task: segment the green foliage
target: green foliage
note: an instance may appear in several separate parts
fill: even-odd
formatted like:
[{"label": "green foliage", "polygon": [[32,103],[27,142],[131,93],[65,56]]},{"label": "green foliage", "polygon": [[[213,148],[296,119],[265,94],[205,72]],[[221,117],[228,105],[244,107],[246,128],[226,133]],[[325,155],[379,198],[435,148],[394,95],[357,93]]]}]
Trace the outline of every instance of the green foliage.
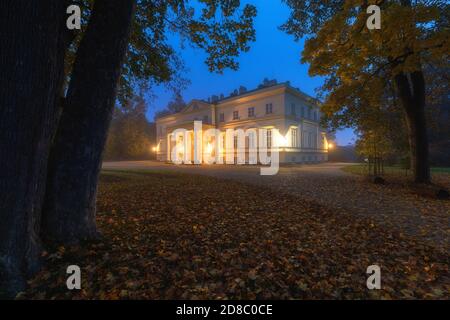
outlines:
[{"label": "green foliage", "polygon": [[[186,86],[188,81],[182,77],[184,65],[168,42],[167,36],[169,32],[175,32],[179,34],[183,41],[187,41],[195,47],[204,49],[208,55],[205,61],[211,71],[216,72],[221,72],[226,68],[236,69],[238,65],[236,58],[241,53],[249,50],[248,43],[255,40],[255,31],[253,27],[253,19],[256,15],[256,8],[251,5],[246,5],[241,8],[239,1],[223,0],[204,0],[198,1],[172,0],[137,0],[137,4],[129,46],[120,81],[118,96],[119,101],[124,104],[132,97],[134,92],[151,87],[154,84],[164,83],[169,89],[178,90]],[[90,14],[95,0],[81,0],[77,2],[82,8],[82,31],[75,35],[73,42],[70,45],[68,56],[66,60],[66,79],[70,80],[70,72],[76,53],[77,48],[88,23]]]}]

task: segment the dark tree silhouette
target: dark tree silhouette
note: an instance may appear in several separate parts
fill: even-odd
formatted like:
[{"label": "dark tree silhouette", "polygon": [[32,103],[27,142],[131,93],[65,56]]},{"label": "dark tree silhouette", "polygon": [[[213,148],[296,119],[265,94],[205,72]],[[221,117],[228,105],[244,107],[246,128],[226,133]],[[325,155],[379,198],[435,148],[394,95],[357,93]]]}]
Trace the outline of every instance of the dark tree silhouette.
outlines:
[{"label": "dark tree silhouette", "polygon": [[[240,15],[236,14],[240,7],[239,2],[231,3],[218,0],[205,4],[207,11],[203,10],[198,21],[186,6],[185,1],[161,2],[126,0],[96,0],[85,32],[77,50],[62,114],[50,158],[47,189],[43,211],[42,234],[47,240],[62,243],[77,243],[81,240],[92,239],[98,236],[95,225],[95,204],[98,179],[103,151],[116,97],[120,76],[127,69],[136,69],[139,75],[148,74],[139,70],[142,64],[157,74],[159,69],[168,65],[164,59],[148,62],[147,59],[125,60],[126,54],[135,51],[127,45],[131,42],[140,48],[146,44],[149,50],[154,50],[151,43],[136,41],[136,28],[144,33],[149,30],[163,38],[167,22],[195,44],[204,49],[209,55],[206,61],[211,71],[221,71],[227,67],[236,69],[238,65],[234,58],[241,52],[249,49],[247,42],[254,40],[253,19],[257,10],[251,5],[245,5]],[[169,9],[180,17],[176,22],[169,20]],[[164,44],[159,43],[157,50],[168,50]],[[216,18],[218,10],[222,13],[220,21]]]},{"label": "dark tree silhouette", "polygon": [[97,0],[87,29],[78,49],[63,111],[49,161],[48,183],[42,217],[42,236],[49,240],[67,243],[75,243],[82,239],[94,239],[97,235],[95,220],[95,204],[98,175],[101,168],[101,158],[115,102],[118,81],[126,52],[135,5],[135,0]]},{"label": "dark tree silhouette", "polygon": [[24,288],[26,277],[36,271],[39,266],[40,247],[39,234],[40,212],[44,193],[48,153],[57,120],[58,100],[62,86],[63,68],[65,15],[66,1],[56,0],[31,1],[27,0],[1,0],[0,5],[0,123],[0,246],[0,295],[11,297]]}]

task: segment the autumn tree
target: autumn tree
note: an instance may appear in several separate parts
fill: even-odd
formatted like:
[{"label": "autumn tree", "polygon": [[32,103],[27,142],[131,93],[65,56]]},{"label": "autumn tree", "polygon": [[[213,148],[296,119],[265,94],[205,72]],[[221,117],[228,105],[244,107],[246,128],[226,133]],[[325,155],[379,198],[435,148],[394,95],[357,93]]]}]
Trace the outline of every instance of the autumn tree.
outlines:
[{"label": "autumn tree", "polygon": [[[448,36],[448,20],[443,13],[448,12],[448,4],[444,1],[412,1],[408,0],[392,1],[308,1],[285,0],[292,10],[288,20],[281,28],[299,39],[304,36],[308,36],[302,56],[302,61],[310,64],[309,74],[326,77],[322,89],[325,95],[323,110],[330,115],[334,114],[352,116],[358,113],[359,108],[364,103],[369,107],[381,105],[387,92],[392,88],[402,108],[407,126],[411,163],[416,182],[430,183],[427,129],[425,113],[426,87],[423,70],[425,63],[441,66],[447,64],[449,51]],[[367,15],[366,10],[369,4],[378,4],[381,9],[381,30],[369,30],[366,26]]]},{"label": "autumn tree", "polygon": [[[124,80],[131,89],[133,84],[148,77],[153,77],[162,81],[169,81],[174,70],[168,63],[174,52],[166,41],[166,34],[169,30],[179,32],[185,40],[207,52],[206,62],[210,70],[220,72],[225,68],[237,69],[238,65],[235,59],[240,53],[249,49],[248,43],[254,39],[253,18],[256,14],[255,6],[247,5],[241,8],[239,2],[224,0],[202,2],[196,7],[190,6],[188,1],[112,0],[95,0],[84,32],[74,55],[73,67],[71,69],[60,122],[51,153],[47,187],[42,220],[42,234],[47,240],[62,243],[76,243],[83,239],[91,239],[97,236],[95,221],[95,204],[98,176],[100,171],[102,155],[118,91],[128,86],[122,86]],[[86,1],[88,7],[93,1]]]},{"label": "autumn tree", "polygon": [[191,43],[205,50],[208,54],[207,63],[211,71],[220,71],[227,67],[237,68],[236,56],[249,49],[248,43],[254,39],[253,18],[256,14],[255,7],[248,5],[241,8],[239,2],[222,0],[202,2],[195,11],[188,1],[130,0],[79,0],[83,13],[82,32],[70,32],[66,27],[66,9],[70,2],[63,0],[45,0],[39,1],[7,0],[0,3],[1,46],[0,135],[2,173],[0,195],[2,226],[0,230],[0,281],[2,292],[10,296],[24,287],[26,278],[39,267],[40,238],[61,243],[73,243],[97,237],[95,222],[95,200],[102,152],[116,99],[124,101],[137,87],[151,79],[161,82],[170,81],[178,68],[170,62],[176,61],[176,54],[167,42],[166,32],[178,31]]}]

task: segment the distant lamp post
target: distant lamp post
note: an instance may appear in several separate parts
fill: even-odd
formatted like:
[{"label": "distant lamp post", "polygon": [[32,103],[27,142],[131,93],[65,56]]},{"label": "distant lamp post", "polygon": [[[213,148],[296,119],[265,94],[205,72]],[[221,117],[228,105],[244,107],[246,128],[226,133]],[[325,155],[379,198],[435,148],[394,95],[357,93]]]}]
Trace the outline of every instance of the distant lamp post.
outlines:
[{"label": "distant lamp post", "polygon": [[157,156],[157,154],[159,150],[159,144],[155,146],[154,146],[151,148],[152,152],[152,157],[154,156],[156,160]]}]

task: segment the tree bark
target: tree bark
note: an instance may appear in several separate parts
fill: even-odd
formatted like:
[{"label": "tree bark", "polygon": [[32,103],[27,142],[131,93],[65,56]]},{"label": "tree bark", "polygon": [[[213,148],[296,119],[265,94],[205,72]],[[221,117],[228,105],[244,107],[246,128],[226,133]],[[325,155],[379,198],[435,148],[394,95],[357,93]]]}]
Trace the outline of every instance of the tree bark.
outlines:
[{"label": "tree bark", "polygon": [[0,296],[14,297],[17,292],[24,289],[26,278],[38,270],[40,263],[39,259],[41,247],[39,237],[40,215],[45,186],[47,162],[52,137],[56,128],[57,116],[57,99],[62,83],[63,61],[64,57],[61,53],[61,31],[65,24],[65,2],[58,0],[42,0],[38,1],[20,0],[1,0],[0,6],[0,121]]},{"label": "tree bark", "polygon": [[95,205],[99,172],[101,167],[101,158],[115,102],[117,85],[128,44],[135,5],[135,0],[96,0],[87,29],[78,50],[63,110],[54,143],[51,150],[42,224],[42,237],[49,241],[68,244],[77,243],[81,240],[96,238],[98,234],[95,223]]},{"label": "tree bark", "polygon": [[414,175],[415,182],[420,183],[430,183],[429,151],[428,146],[428,138],[425,111],[425,83],[422,71],[417,71],[409,74],[401,73],[396,76],[395,80],[403,108],[405,112],[409,136],[411,165]]}]

